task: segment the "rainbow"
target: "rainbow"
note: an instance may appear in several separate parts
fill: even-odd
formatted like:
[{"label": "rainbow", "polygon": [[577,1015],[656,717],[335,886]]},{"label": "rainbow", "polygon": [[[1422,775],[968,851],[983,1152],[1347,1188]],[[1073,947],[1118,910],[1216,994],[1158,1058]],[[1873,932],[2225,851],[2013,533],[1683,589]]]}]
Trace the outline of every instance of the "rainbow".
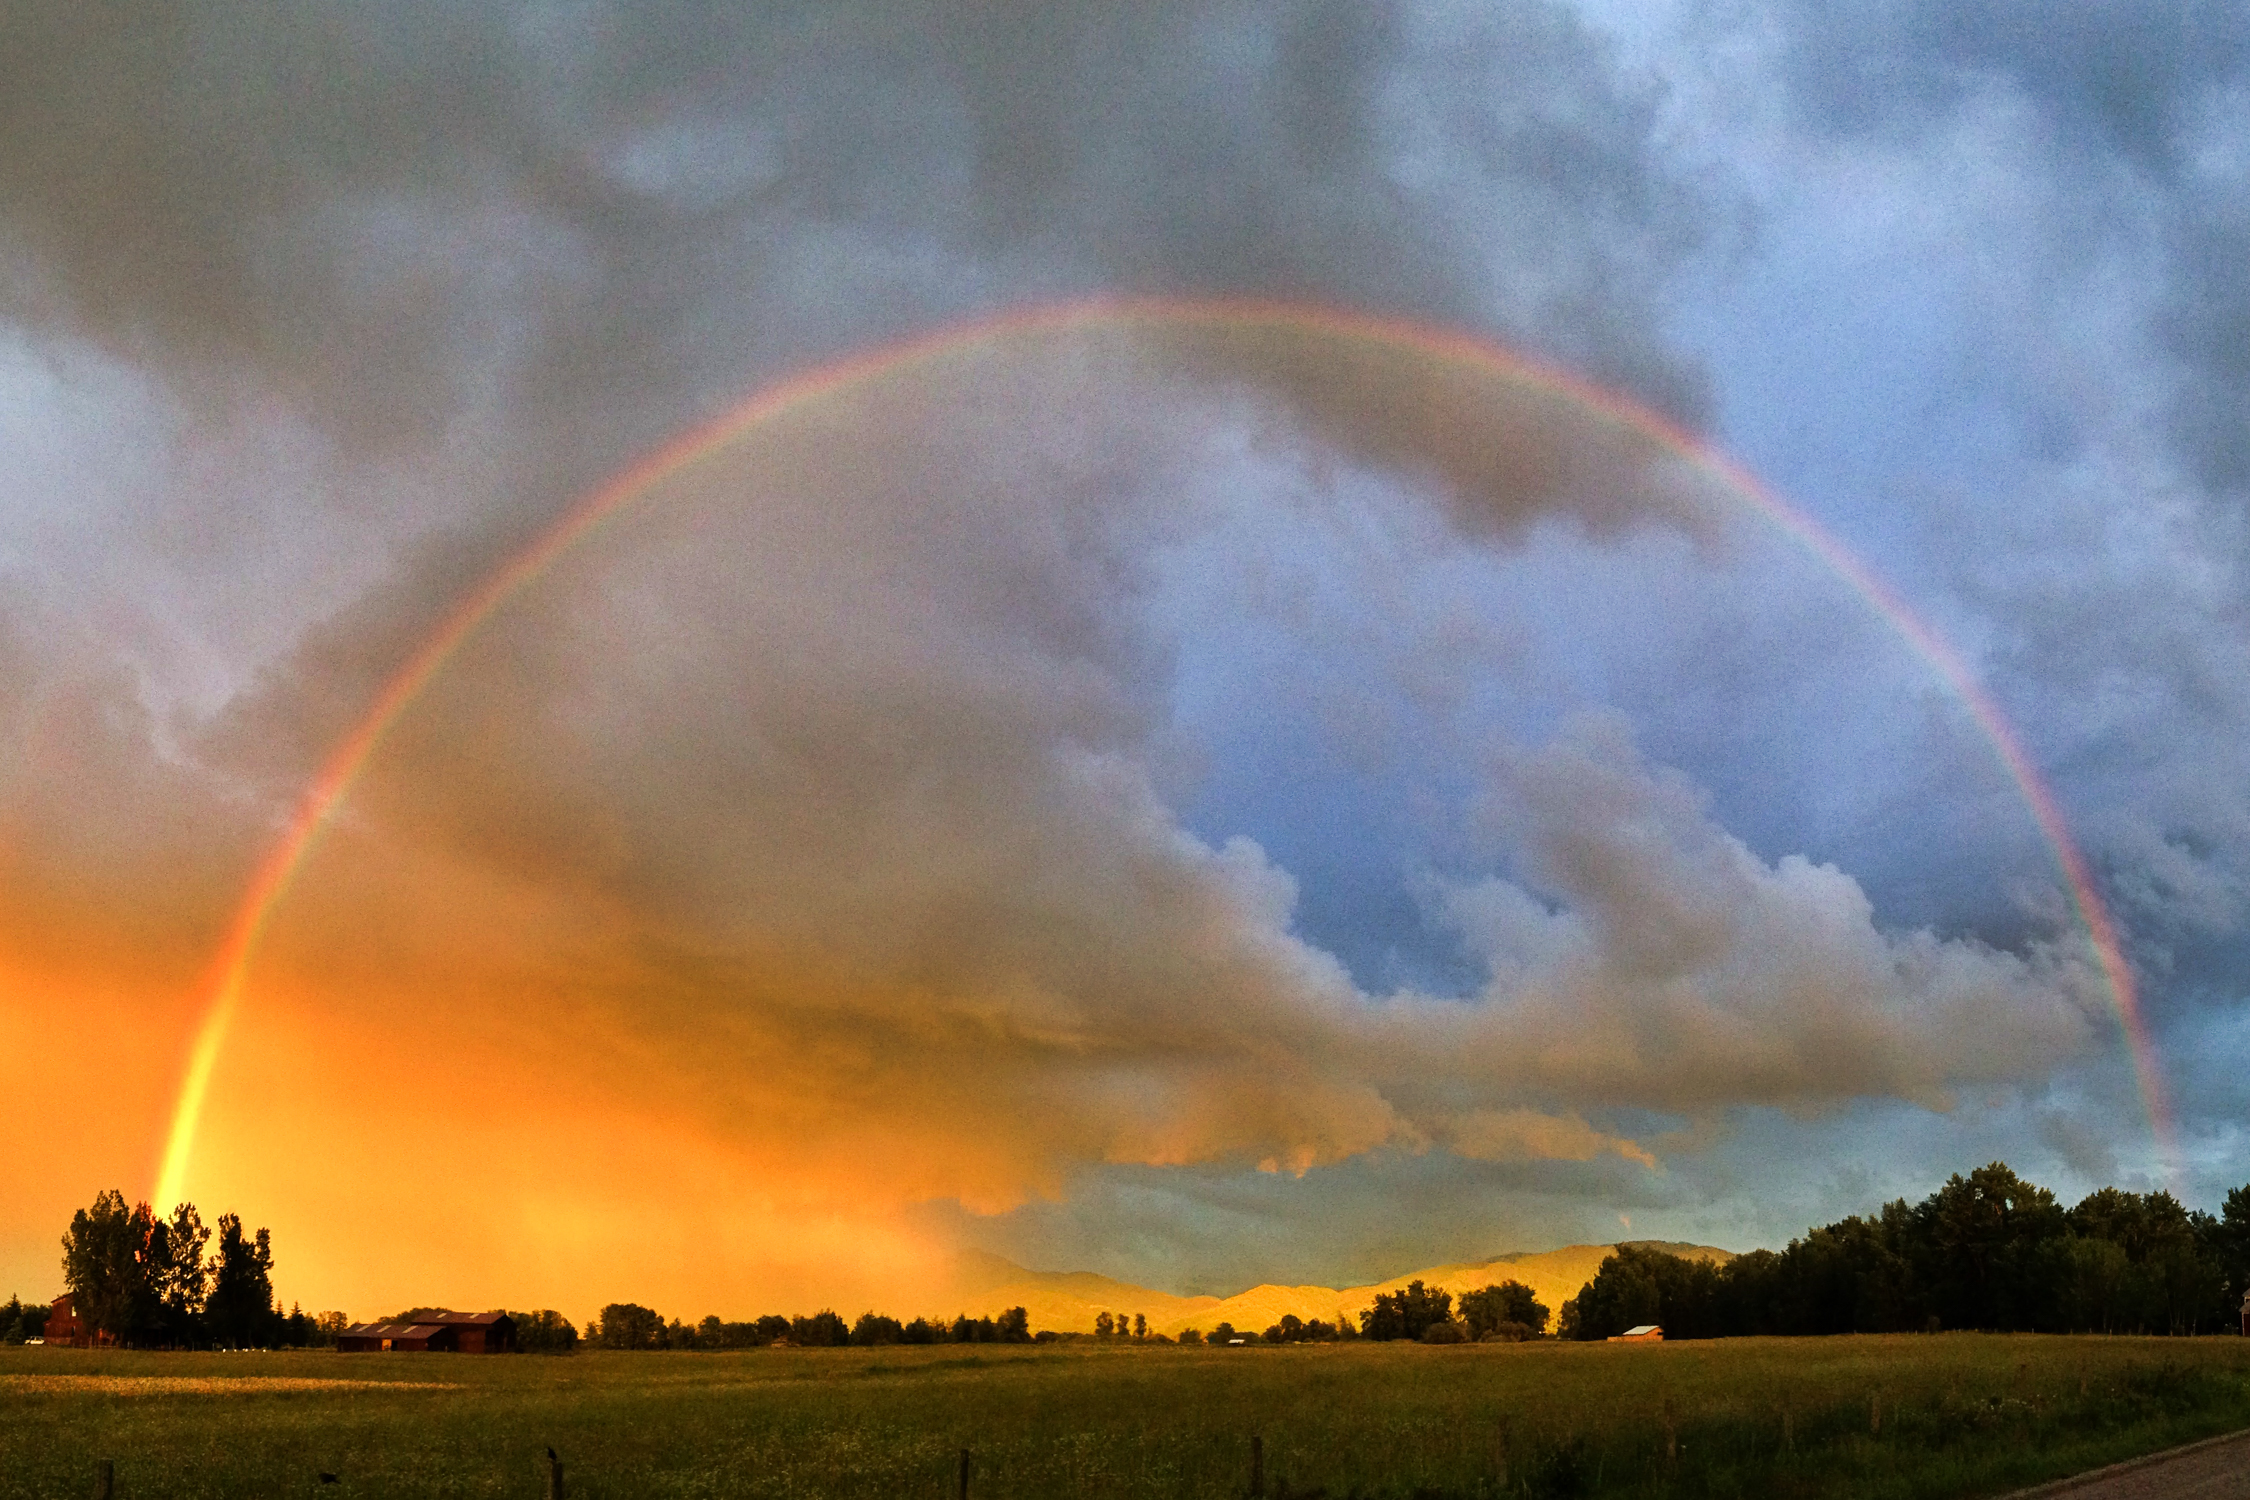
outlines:
[{"label": "rainbow", "polygon": [[1964,705],[2018,790],[2052,852],[2107,985],[2164,1167],[2173,1168],[2172,1121],[2129,967],[2109,913],[2052,794],[2000,708],[1956,651],[1861,560],[1811,518],[1782,500],[1743,467],[1670,420],[1630,400],[1477,336],[1411,321],[1304,304],[1233,300],[1099,299],[1020,310],[944,328],[806,370],[765,388],[725,414],[680,436],[598,488],[464,597],[399,668],[312,778],[251,880],[199,985],[198,1017],[163,1150],[154,1196],[158,1204],[181,1201],[212,1079],[242,1001],[249,968],[273,913],[319,837],[386,733],[470,636],[507,601],[650,488],[770,421],[892,375],[1011,338],[1102,328],[1312,335],[1448,366],[1550,395],[1654,445],[1715,480],[1836,574],[1902,637]]}]

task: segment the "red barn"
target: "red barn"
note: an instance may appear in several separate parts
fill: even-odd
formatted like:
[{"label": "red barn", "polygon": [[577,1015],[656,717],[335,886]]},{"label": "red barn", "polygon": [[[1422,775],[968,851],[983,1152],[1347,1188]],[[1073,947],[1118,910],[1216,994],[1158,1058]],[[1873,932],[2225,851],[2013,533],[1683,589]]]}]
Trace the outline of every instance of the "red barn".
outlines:
[{"label": "red barn", "polygon": [[338,1352],[422,1352],[503,1353],[516,1351],[515,1325],[507,1313],[497,1311],[478,1314],[434,1313],[411,1322],[368,1323],[351,1326],[338,1336]]},{"label": "red barn", "polygon": [[80,1348],[111,1347],[116,1342],[109,1334],[93,1328],[76,1314],[71,1293],[67,1292],[53,1299],[43,1334],[45,1344]]}]

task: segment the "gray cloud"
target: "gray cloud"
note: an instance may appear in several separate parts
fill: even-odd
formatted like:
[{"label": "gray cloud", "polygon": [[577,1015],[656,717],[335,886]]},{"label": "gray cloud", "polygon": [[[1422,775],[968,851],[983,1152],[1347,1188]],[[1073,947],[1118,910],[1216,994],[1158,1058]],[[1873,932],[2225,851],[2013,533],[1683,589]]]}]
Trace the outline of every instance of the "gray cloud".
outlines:
[{"label": "gray cloud", "polygon": [[[1104,359],[1075,338],[897,376],[774,425],[672,479],[493,623],[392,736],[284,948],[362,1023],[427,1031],[536,1013],[554,1037],[553,1086],[597,1087],[571,1059],[638,1058],[631,1075],[598,1084],[635,1108],[684,1109],[773,1172],[842,1171],[887,1193],[1005,1207],[1096,1165],[1230,1162],[1298,1172],[1382,1149],[1444,1148],[1468,1158],[1653,1161],[1646,1145],[1586,1110],[1708,1117],[1750,1103],[1817,1112],[1876,1096],[1947,1108],[1954,1089],[2034,1075],[2086,1046],[2095,979],[2065,955],[1886,932],[1849,876],[1794,856],[1764,862],[1715,824],[1683,778],[1646,766],[1610,720],[1494,761],[1488,825],[1521,874],[1460,887],[1448,913],[1491,982],[1468,1000],[1369,994],[1295,928],[1296,882],[1249,839],[1206,840],[1183,829],[1153,777],[1171,670],[1149,610],[1150,553],[1210,545],[1203,496],[1271,485],[1270,507],[1326,509],[1354,491],[1320,487],[1317,432],[1244,444],[1243,409],[1152,373],[1131,340]],[[420,934],[367,968],[362,930]],[[1274,486],[1272,459],[1294,447],[1293,481]]]},{"label": "gray cloud", "polygon": [[429,431],[498,402],[580,411],[647,383],[688,396],[733,389],[786,364],[979,306],[1100,289],[1298,296],[1351,302],[1508,332],[1692,418],[1702,406],[1693,375],[1649,333],[1651,300],[1705,229],[1704,195],[1670,172],[1650,137],[1653,101],[1565,9],[1527,2],[1470,18],[1427,7],[1164,5],[1130,6],[591,7],[540,13],[481,6],[149,7],[98,19],[42,6],[0,73],[0,228],[18,247],[16,316],[94,329],[113,344],[247,362],[351,432]]},{"label": "gray cloud", "polygon": [[1845,125],[1913,122],[1957,107],[1981,89],[2003,81],[2039,104],[2055,122],[2059,148],[2114,151],[2155,176],[2172,177],[2183,168],[2183,138],[2211,90],[2250,66],[2239,7],[2227,4],[2181,5],[2119,0],[2056,9],[2027,0],[1917,1],[1902,5],[1855,3],[1803,8],[1789,29],[1789,53],[1802,101],[1813,112]]},{"label": "gray cloud", "polygon": [[2019,0],[1943,3],[1789,6],[1785,50],[1793,95],[1807,115],[1830,129],[1916,135],[1995,99],[2030,109],[2044,166],[2059,177],[2078,218],[2077,252],[2099,242],[2139,244],[2155,259],[2155,298],[2145,312],[2146,334],[2178,366],[2170,422],[2182,455],[2203,484],[2238,500],[2250,477],[2250,389],[2239,266],[2250,251],[2250,185],[2241,102],[2250,81],[2250,10],[2237,3],[2183,5],[2122,0],[2060,8]]}]

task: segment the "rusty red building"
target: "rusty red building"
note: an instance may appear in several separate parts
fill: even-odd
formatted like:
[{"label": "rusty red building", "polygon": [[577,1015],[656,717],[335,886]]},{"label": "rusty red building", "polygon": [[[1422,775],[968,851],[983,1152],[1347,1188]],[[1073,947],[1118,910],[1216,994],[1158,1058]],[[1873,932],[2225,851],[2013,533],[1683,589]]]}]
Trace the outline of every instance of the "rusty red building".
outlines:
[{"label": "rusty red building", "polygon": [[48,1318],[43,1331],[44,1344],[81,1348],[110,1347],[116,1342],[109,1334],[94,1328],[77,1315],[71,1293],[66,1292],[51,1301]]},{"label": "rusty red building", "polygon": [[338,1352],[427,1352],[506,1353],[516,1350],[515,1324],[506,1313],[497,1311],[476,1314],[434,1313],[409,1322],[364,1323],[352,1326],[338,1335]]}]

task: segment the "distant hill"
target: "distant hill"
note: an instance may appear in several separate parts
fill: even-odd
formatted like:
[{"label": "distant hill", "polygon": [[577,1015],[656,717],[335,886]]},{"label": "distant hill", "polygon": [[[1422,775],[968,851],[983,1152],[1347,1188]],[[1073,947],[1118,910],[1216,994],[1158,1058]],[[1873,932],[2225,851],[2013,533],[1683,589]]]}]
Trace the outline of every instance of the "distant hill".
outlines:
[{"label": "distant hill", "polygon": [[[1446,1264],[1408,1272],[1379,1283],[1349,1287],[1259,1285],[1224,1299],[1212,1296],[1180,1297],[1089,1272],[1036,1272],[984,1252],[965,1252],[957,1262],[954,1303],[938,1312],[988,1316],[1018,1305],[1025,1307],[1034,1329],[1091,1332],[1100,1311],[1147,1317],[1151,1331],[1174,1334],[1186,1326],[1207,1330],[1222,1320],[1242,1329],[1263,1330],[1290,1312],[1305,1320],[1357,1319],[1379,1293],[1399,1290],[1414,1280],[1458,1294],[1511,1279],[1524,1283],[1554,1312],[1582,1289],[1616,1245],[1575,1245],[1549,1251],[1509,1253],[1487,1261]],[[1724,1263],[1733,1253],[1714,1247],[1662,1241],[1622,1242],[1694,1259]]]},{"label": "distant hill", "polygon": [[1172,1332],[1187,1326],[1208,1326],[1225,1315],[1210,1312],[1222,1300],[1212,1296],[1182,1297],[1128,1284],[1093,1272],[1033,1272],[999,1256],[972,1251],[958,1257],[955,1276],[957,1303],[939,1310],[944,1317],[965,1311],[974,1316],[989,1316],[1019,1305],[1026,1308],[1032,1328],[1092,1332],[1096,1316],[1101,1312],[1146,1315],[1153,1330]]}]

